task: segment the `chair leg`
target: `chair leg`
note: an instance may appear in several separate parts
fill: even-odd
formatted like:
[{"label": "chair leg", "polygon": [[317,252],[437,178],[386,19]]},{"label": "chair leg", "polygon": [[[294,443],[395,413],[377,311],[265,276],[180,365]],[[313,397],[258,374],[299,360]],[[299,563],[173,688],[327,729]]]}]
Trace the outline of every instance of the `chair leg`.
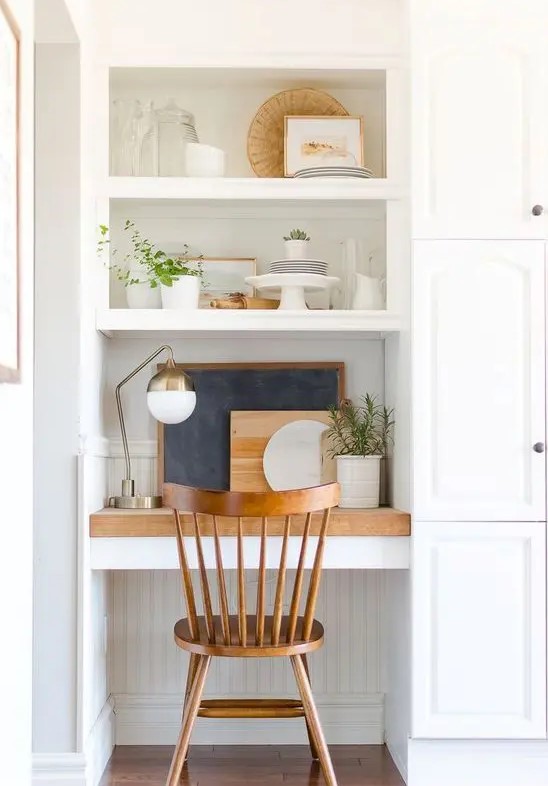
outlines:
[{"label": "chair leg", "polygon": [[[316,761],[319,757],[318,752],[313,736],[309,722],[307,717],[305,716],[307,731],[311,753],[312,758]],[[305,670],[309,682],[310,684],[310,676],[307,658],[306,654],[301,656]]]},{"label": "chair leg", "polygon": [[[198,664],[199,656],[194,653],[190,653],[184,697],[182,717],[181,722],[183,722],[186,709],[195,677]],[[188,748],[186,757],[185,755],[185,761],[188,757]]]},{"label": "chair leg", "polygon": [[306,717],[311,729],[312,733],[318,752],[320,764],[327,786],[337,786],[337,783],[330,756],[320,723],[317,711],[303,661],[301,655],[292,655],[290,658],[301,697]]},{"label": "chair leg", "polygon": [[187,751],[192,730],[198,711],[205,682],[211,659],[211,656],[199,655],[195,676],[185,710],[181,729],[166,782],[166,786],[179,786],[179,783]]}]

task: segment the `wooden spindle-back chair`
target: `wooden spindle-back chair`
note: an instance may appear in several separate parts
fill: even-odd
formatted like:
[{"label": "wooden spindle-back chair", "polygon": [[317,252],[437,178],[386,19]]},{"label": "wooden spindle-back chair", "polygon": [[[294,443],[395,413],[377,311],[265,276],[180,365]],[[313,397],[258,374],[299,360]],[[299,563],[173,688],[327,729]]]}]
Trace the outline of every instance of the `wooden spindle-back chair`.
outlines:
[{"label": "wooden spindle-back chair", "polygon": [[[206,717],[305,718],[313,757],[318,758],[327,784],[336,786],[334,771],[320,724],[311,689],[306,654],[323,645],[324,629],[314,616],[319,589],[323,557],[331,508],[338,503],[339,488],[336,482],[312,488],[281,492],[229,492],[198,489],[167,483],[163,488],[163,503],[173,509],[187,618],[177,621],[174,630],[176,644],[190,653],[182,726],[167,781],[167,786],[178,786],[196,716]],[[279,699],[238,700],[232,699],[202,701],[201,697],[211,659],[216,656],[233,657],[290,657],[301,700]],[[221,539],[226,534],[236,536],[237,592],[237,610],[231,615]],[[273,526],[274,516],[281,539],[275,582],[275,593],[272,611],[267,608],[266,576],[270,550],[269,531]],[[289,545],[292,535],[301,538],[288,615],[283,613],[284,598],[289,587],[287,567]],[[255,614],[247,614],[245,569],[258,569]],[[187,547],[192,543],[195,548],[203,614],[198,614],[199,599],[195,595]],[[258,564],[246,564],[246,539],[260,534]],[[211,544],[214,553],[216,588],[210,586],[204,553]],[[303,593],[306,564],[312,566],[307,592]],[[184,523],[180,510],[191,515],[190,526]],[[311,548],[310,536],[318,535],[315,549]],[[215,594],[218,598],[219,615],[214,614]],[[301,598],[304,602],[304,611],[300,616]],[[192,538],[185,545],[185,536]]]}]

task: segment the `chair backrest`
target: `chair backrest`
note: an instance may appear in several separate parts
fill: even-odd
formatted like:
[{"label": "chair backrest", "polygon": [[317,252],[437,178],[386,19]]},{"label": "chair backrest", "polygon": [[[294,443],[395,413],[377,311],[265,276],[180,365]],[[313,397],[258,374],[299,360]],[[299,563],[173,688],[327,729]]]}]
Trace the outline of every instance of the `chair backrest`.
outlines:
[{"label": "chair backrest", "polygon": [[[163,505],[173,508],[183,588],[190,633],[194,640],[199,638],[198,621],[194,591],[184,538],[183,525],[180,512],[192,514],[193,533],[195,540],[201,591],[208,640],[212,644],[233,644],[230,626],[230,615],[225,572],[223,565],[219,516],[237,519],[235,528],[237,536],[237,608],[238,625],[237,638],[239,646],[245,646],[248,640],[245,569],[258,569],[255,621],[255,645],[279,644],[282,630],[283,604],[286,590],[288,545],[292,527],[292,516],[305,516],[301,534],[299,557],[294,579],[288,618],[283,632],[286,644],[310,640],[319,588],[324,550],[331,508],[338,503],[340,486],[336,483],[292,491],[259,493],[204,490],[168,483],[163,486]],[[283,532],[271,623],[265,640],[267,544],[269,516],[283,517]],[[214,623],[212,595],[204,558],[202,538],[207,522],[211,522],[215,548],[216,578],[220,615],[222,641],[218,641]],[[322,515],[302,620],[301,630],[297,632],[308,542],[314,513]],[[245,519],[260,520],[260,548],[258,565],[244,564]]]}]

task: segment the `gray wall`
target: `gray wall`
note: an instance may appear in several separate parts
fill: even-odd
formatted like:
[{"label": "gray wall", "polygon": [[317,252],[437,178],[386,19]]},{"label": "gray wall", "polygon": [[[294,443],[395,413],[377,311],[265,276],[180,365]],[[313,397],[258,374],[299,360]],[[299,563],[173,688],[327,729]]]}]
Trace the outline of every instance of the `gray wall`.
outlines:
[{"label": "gray wall", "polygon": [[80,207],[79,46],[72,43],[45,43],[36,45],[35,168],[35,346],[34,612],[33,752],[68,752],[76,750],[77,667],[77,478],[78,424]]}]

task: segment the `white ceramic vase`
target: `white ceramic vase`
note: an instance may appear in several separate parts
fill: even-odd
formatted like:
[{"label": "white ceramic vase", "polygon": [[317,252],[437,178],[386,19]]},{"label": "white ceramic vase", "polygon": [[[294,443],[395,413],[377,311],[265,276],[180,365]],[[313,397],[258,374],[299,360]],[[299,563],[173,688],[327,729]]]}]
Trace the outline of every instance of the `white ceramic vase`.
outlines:
[{"label": "white ceramic vase", "polygon": [[380,465],[381,455],[367,456],[354,456],[340,455],[336,457],[337,467],[337,480],[340,486],[340,493],[339,508],[375,508],[379,506],[380,481]]},{"label": "white ceramic vase", "polygon": [[352,302],[352,309],[357,310],[383,310],[385,306],[384,291],[384,280],[355,272],[355,279],[354,294]]},{"label": "white ceramic vase", "polygon": [[167,309],[190,310],[199,308],[199,301],[201,282],[201,278],[198,276],[183,275],[169,287],[161,284],[161,292],[162,308]]},{"label": "white ceramic vase", "polygon": [[308,259],[308,249],[309,241],[305,240],[284,240],[285,250],[285,259]]},{"label": "white ceramic vase", "polygon": [[143,281],[135,284],[131,284],[126,287],[126,298],[128,307],[132,309],[157,309],[161,307],[161,302],[160,287],[151,288],[149,281]]}]

